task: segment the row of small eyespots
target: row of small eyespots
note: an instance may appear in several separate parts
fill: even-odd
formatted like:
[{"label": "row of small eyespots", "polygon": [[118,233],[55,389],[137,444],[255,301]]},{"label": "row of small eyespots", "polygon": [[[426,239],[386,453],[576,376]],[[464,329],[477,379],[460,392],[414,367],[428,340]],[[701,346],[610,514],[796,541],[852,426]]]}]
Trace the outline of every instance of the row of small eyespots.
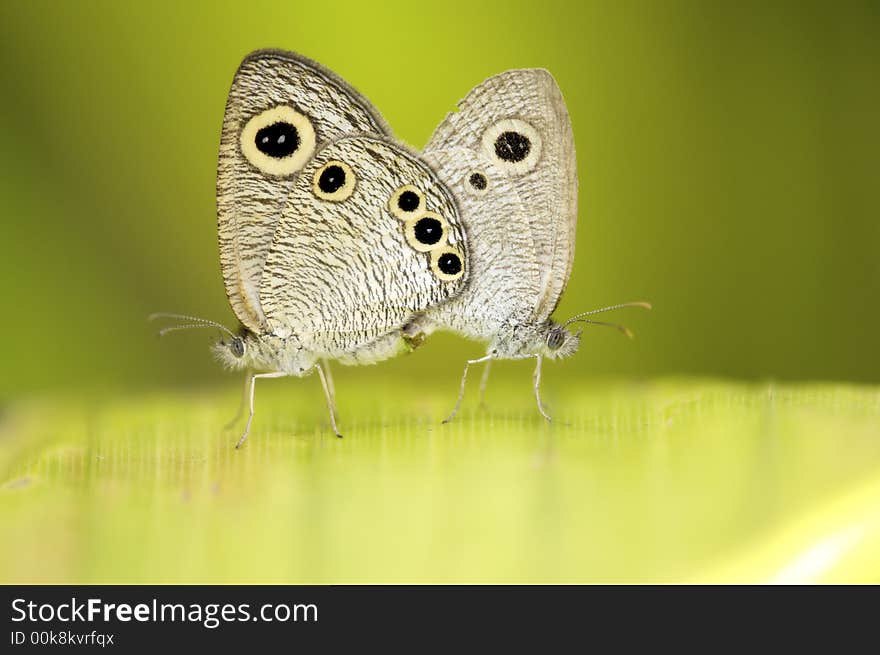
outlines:
[{"label": "row of small eyespots", "polygon": [[447,245],[447,235],[448,225],[444,218],[435,212],[427,210],[424,196],[418,188],[412,185],[404,185],[395,192],[389,201],[389,209],[394,216],[404,222],[404,233],[409,245],[418,251],[432,254],[430,261],[432,271],[440,280],[449,281],[458,279],[463,273],[463,266],[460,253]]}]

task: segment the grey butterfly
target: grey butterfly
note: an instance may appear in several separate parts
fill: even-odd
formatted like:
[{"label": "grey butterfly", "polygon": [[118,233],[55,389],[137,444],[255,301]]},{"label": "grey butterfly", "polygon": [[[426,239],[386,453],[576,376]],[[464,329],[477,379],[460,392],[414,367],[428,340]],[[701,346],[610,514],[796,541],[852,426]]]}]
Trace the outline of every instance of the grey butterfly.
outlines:
[{"label": "grey butterfly", "polygon": [[407,326],[427,309],[461,292],[468,275],[468,251],[455,200],[421,157],[393,141],[383,120],[364,97],[324,67],[291,52],[259,51],[244,58],[232,82],[223,123],[217,175],[218,230],[221,266],[229,303],[242,325],[237,334],[211,321],[176,315],[155,315],[186,320],[187,324],[170,328],[219,326],[227,334],[214,346],[217,357],[230,368],[247,369],[246,388],[250,412],[238,446],[247,438],[254,414],[254,387],[256,379],[318,374],[326,396],[332,426],[337,435],[334,393],[321,361],[327,359],[349,364],[370,364],[394,356],[416,343]]},{"label": "grey butterfly", "polygon": [[510,70],[490,78],[472,90],[436,129],[422,154],[455,195],[469,242],[469,279],[463,291],[448,302],[428,308],[422,317],[406,328],[413,334],[428,334],[437,329],[449,329],[475,339],[489,342],[486,356],[466,362],[457,401],[446,422],[453,418],[461,405],[469,366],[486,362],[481,391],[485,388],[489,367],[493,359],[535,359],[534,392],[539,411],[549,421],[540,397],[541,360],[571,356],[579,346],[580,333],[567,330],[575,322],[610,325],[628,333],[624,327],[592,320],[587,316],[627,306],[651,307],[647,302],[625,303],[577,315],[559,325],[551,319],[570,276],[574,255],[577,208],[577,172],[573,134],[564,99],[551,73],[542,69]]}]

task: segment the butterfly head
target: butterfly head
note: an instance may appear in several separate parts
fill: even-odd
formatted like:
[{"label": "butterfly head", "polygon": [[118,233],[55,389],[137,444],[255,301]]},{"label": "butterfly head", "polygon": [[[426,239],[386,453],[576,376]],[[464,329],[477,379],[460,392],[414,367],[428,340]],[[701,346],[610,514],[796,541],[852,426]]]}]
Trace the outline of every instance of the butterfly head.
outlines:
[{"label": "butterfly head", "polygon": [[213,345],[214,356],[227,368],[233,370],[248,369],[283,372],[289,375],[302,376],[312,369],[315,363],[314,353],[305,349],[299,339],[290,335],[283,337],[270,332],[256,333],[242,327],[239,332],[223,334]]},{"label": "butterfly head", "polygon": [[550,358],[559,359],[571,356],[577,351],[580,343],[580,337],[581,331],[571,332],[564,326],[549,322],[546,330],[542,336],[543,340],[541,350],[543,354]]},{"label": "butterfly head", "polygon": [[198,328],[207,328],[219,330],[220,336],[212,347],[215,355],[226,367],[234,369],[243,368],[252,365],[260,349],[255,347],[256,343],[254,335],[247,330],[243,328],[237,334],[222,324],[210,320],[187,315],[163,313],[157,313],[150,316],[148,320],[175,320],[177,324],[167,326],[159,330],[159,335],[163,336],[171,332],[187,329]]},{"label": "butterfly head", "polygon": [[244,368],[250,365],[252,359],[251,354],[253,349],[249,348],[247,335],[228,335],[224,334],[213,344],[213,350],[216,357],[226,368],[233,369],[239,369]]},{"label": "butterfly head", "polygon": [[612,327],[632,339],[633,333],[626,327],[619,324],[593,320],[587,317],[594,315],[626,307],[637,307],[651,310],[651,304],[643,301],[636,301],[615,305],[581,313],[569,319],[561,325],[557,325],[552,322],[548,322],[548,330],[546,334],[546,355],[552,358],[563,358],[575,353],[579,345],[582,329],[573,334],[567,330],[568,326],[574,323]]}]

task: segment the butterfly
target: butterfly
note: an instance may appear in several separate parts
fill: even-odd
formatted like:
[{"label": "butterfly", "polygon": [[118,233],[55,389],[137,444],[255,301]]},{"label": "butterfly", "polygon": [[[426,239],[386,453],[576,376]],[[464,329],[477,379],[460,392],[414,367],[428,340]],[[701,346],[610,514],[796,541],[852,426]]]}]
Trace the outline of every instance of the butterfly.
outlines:
[{"label": "butterfly", "polygon": [[564,102],[552,75],[542,70],[507,71],[480,84],[437,129],[422,154],[399,143],[371,103],[331,71],[298,54],[266,49],[246,56],[233,79],[224,115],[217,174],[218,235],[222,273],[229,302],[241,325],[236,333],[213,321],[172,314],[153,315],[186,321],[162,332],[190,327],[217,327],[225,334],[213,347],[216,357],[229,368],[245,369],[249,416],[238,446],[248,437],[254,414],[255,380],[318,373],[326,398],[331,424],[337,436],[335,397],[326,360],[352,365],[375,363],[412,349],[436,329],[450,329],[490,343],[487,355],[466,364],[453,417],[460,406],[469,365],[494,359],[536,358],[535,393],[540,412],[547,418],[539,393],[541,358],[571,355],[580,338],[566,327],[594,312],[579,315],[560,325],[550,320],[570,274],[573,257],[577,186],[573,136]]},{"label": "butterfly", "polygon": [[326,396],[332,428],[338,436],[332,387],[321,360],[335,360],[347,364],[371,364],[393,356],[416,344],[402,329],[414,316],[460,292],[467,279],[467,247],[455,201],[422,158],[392,138],[389,128],[367,100],[332,72],[297,54],[270,50],[254,52],[243,60],[233,80],[225,110],[218,162],[217,188],[218,232],[221,268],[229,302],[242,327],[237,333],[211,321],[164,313],[154,318],[177,318],[186,322],[165,331],[187,327],[217,327],[225,333],[213,349],[218,359],[231,369],[247,369],[246,388],[250,412],[239,446],[247,439],[254,413],[254,389],[257,379],[318,374]]},{"label": "butterfly", "polygon": [[580,334],[567,328],[577,322],[614,327],[631,336],[625,327],[588,318],[593,315],[625,307],[651,308],[646,302],[623,303],[579,314],[560,324],[550,319],[567,284],[573,266],[577,212],[577,170],[573,132],[563,96],[553,76],[545,69],[518,69],[495,75],[473,89],[435,130],[422,154],[456,198],[468,239],[470,278],[463,291],[450,301],[432,307],[406,329],[423,336],[442,328],[488,343],[487,355],[466,362],[455,407],[444,422],[451,421],[461,406],[469,366],[485,362],[481,396],[485,389],[491,362],[498,359],[536,359],[532,384],[539,412],[547,421],[551,419],[540,398],[541,361],[571,356],[579,346]]}]

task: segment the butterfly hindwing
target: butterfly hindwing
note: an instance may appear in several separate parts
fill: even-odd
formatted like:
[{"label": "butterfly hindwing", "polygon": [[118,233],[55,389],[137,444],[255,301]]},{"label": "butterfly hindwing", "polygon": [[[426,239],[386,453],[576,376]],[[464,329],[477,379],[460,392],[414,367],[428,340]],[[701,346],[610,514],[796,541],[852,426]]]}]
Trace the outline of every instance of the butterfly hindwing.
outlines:
[{"label": "butterfly hindwing", "polygon": [[[457,112],[452,113],[438,126],[424,150],[426,156],[461,148],[471,151],[495,168],[493,176],[488,176],[481,211],[469,211],[467,206],[462,206],[463,220],[471,232],[482,230],[485,222],[525,221],[532,236],[534,259],[526,256],[507,264],[515,269],[518,261],[522,262],[522,275],[528,275],[535,261],[541,272],[537,293],[524,299],[532,309],[534,321],[542,321],[553,312],[568,280],[573,262],[577,211],[577,176],[574,142],[570,121],[561,91],[550,73],[542,69],[510,70],[490,78],[476,87],[459,103]],[[523,210],[512,216],[501,209],[505,206],[503,194],[515,191]],[[474,290],[484,282],[474,274],[471,285]],[[476,255],[472,260],[476,271]],[[458,181],[449,180],[451,186]]]},{"label": "butterfly hindwing", "polygon": [[403,147],[376,136],[362,135],[341,138],[318,151],[292,185],[267,258],[259,295],[269,331],[277,335],[295,334],[306,349],[333,357],[352,350],[392,330],[399,329],[416,314],[459,293],[467,278],[467,246],[453,197],[425,163]]},{"label": "butterfly hindwing", "polygon": [[347,133],[373,132],[386,135],[391,133],[378,113],[363,96],[334,74],[316,63],[293,53],[266,50],[255,52],[244,59],[235,76],[229,93],[222,130],[217,180],[218,230],[222,272],[230,304],[243,324],[255,332],[262,329],[265,318],[258,292],[266,258],[281,214],[287,204],[290,190],[303,168],[323,145]]},{"label": "butterfly hindwing", "polygon": [[429,310],[428,317],[453,330],[477,339],[496,333],[505,324],[525,323],[531,320],[532,310],[528,302],[540,297],[543,272],[536,256],[536,245],[524,206],[517,191],[515,178],[510,178],[479,152],[462,147],[429,152],[424,156],[454,195],[462,216],[467,222],[470,257],[469,264],[471,282],[466,290],[455,298]]}]

